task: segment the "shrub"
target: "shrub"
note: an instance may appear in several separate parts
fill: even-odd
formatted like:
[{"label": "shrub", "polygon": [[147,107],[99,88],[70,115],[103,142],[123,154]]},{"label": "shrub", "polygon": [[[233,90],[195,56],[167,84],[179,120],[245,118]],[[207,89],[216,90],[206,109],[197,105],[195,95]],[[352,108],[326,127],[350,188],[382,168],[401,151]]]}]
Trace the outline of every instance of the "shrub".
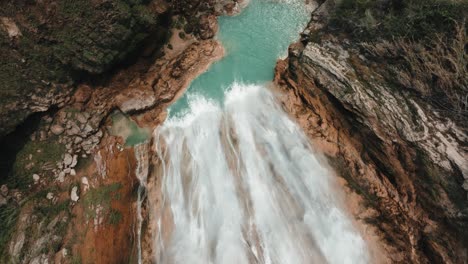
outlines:
[{"label": "shrub", "polygon": [[330,28],[336,30],[342,30],[352,36],[366,40],[381,38],[387,39],[397,37],[402,37],[416,40],[432,36],[438,33],[444,32],[448,34],[455,32],[455,27],[459,22],[466,23],[464,21],[468,14],[468,1],[437,0],[342,0],[331,15]]}]

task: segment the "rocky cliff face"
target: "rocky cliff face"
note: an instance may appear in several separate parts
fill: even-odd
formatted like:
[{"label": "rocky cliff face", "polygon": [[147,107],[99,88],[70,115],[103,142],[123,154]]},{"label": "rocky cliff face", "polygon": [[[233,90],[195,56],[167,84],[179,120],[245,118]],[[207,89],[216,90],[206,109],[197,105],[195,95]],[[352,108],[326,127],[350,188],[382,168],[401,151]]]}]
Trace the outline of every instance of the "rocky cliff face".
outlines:
[{"label": "rocky cliff face", "polygon": [[52,105],[61,107],[67,103],[76,84],[94,75],[105,73],[126,59],[151,35],[160,38],[159,45],[165,42],[160,32],[168,30],[158,27],[164,23],[162,14],[165,10],[160,8],[163,3],[148,3],[148,1],[97,1],[80,0],[76,1],[20,1],[2,3],[0,13],[0,68],[0,120],[2,124],[0,131],[0,137],[11,132],[32,113],[47,111]]},{"label": "rocky cliff face", "polygon": [[[363,41],[353,38],[349,34],[330,30],[330,19],[337,7],[333,1],[326,1],[312,15],[312,19],[299,42],[290,47],[288,59],[278,62],[276,80],[287,93],[284,102],[285,108],[295,116],[316,145],[328,155],[332,165],[345,180],[350,190],[360,196],[360,204],[354,213],[363,225],[375,229],[384,245],[384,251],[388,262],[405,263],[462,263],[467,260],[468,214],[467,192],[468,188],[467,134],[465,124],[460,119],[456,111],[444,112],[414,88],[430,92],[440,86],[423,80],[405,65],[411,55],[418,59],[408,67],[431,69],[434,79],[441,78],[430,63],[419,54],[413,54],[404,39]],[[459,36],[453,36],[449,41],[466,43],[465,32],[463,28]],[[426,49],[419,52],[426,52],[433,58],[440,55],[440,51]],[[462,61],[466,66],[466,52],[461,44]],[[448,98],[439,97],[441,103]],[[461,81],[466,82],[466,74]]]},{"label": "rocky cliff face", "polygon": [[216,15],[232,12],[226,8],[240,5],[233,1],[215,1],[205,9],[201,1],[189,11],[179,10],[179,1],[19,1],[17,6],[7,3],[2,4],[0,23],[0,45],[2,89],[0,93],[0,143],[1,147],[0,198],[0,263],[78,263],[90,259],[100,263],[132,262],[134,258],[135,197],[133,192],[137,185],[134,173],[135,161],[133,150],[125,147],[125,137],[112,133],[114,124],[112,113],[117,112],[126,116],[135,128],[138,124],[150,130],[164,119],[165,109],[170,102],[179,96],[190,81],[223,55],[223,50],[219,43],[212,39],[217,29]]}]

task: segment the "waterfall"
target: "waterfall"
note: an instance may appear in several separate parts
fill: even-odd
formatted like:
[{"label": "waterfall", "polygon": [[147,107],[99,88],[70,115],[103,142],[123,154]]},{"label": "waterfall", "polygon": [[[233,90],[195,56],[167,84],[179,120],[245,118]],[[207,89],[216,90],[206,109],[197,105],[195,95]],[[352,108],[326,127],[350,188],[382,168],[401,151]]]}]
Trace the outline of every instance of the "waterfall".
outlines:
[{"label": "waterfall", "polygon": [[331,174],[324,162],[313,149],[303,132],[283,111],[270,91],[261,85],[245,85],[236,83],[226,92],[223,106],[197,95],[189,98],[189,111],[178,117],[172,117],[154,132],[155,151],[161,162],[160,175],[162,179],[161,190],[163,199],[162,204],[149,200],[149,206],[162,206],[157,217],[159,229],[154,241],[158,249],[155,258],[157,263],[294,263],[368,263],[367,249],[364,241],[339,203],[339,190],[334,186]]},{"label": "waterfall", "polygon": [[148,143],[144,142],[135,146],[134,150],[137,163],[135,174],[139,182],[137,197],[137,250],[138,264],[142,264],[142,256],[141,237],[143,220],[142,211],[142,203],[146,197],[146,193],[148,170],[149,160]]}]

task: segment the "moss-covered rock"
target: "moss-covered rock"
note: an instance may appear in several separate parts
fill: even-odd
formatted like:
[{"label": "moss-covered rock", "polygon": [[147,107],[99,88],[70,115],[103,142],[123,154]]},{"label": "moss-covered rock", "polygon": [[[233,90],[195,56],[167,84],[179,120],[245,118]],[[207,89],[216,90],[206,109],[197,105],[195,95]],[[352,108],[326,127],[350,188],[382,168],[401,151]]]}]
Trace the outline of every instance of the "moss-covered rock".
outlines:
[{"label": "moss-covered rock", "polygon": [[[47,110],[50,106],[63,104],[73,89],[73,84],[80,81],[86,75],[104,73],[128,57],[156,27],[158,20],[158,14],[150,10],[145,1],[136,0],[98,1],[85,0],[41,1],[31,1],[22,0],[11,2],[1,2],[0,7],[0,84],[0,137],[12,131],[16,125],[22,122],[30,113]],[[20,33],[14,35],[9,32],[9,27],[17,28]]]}]

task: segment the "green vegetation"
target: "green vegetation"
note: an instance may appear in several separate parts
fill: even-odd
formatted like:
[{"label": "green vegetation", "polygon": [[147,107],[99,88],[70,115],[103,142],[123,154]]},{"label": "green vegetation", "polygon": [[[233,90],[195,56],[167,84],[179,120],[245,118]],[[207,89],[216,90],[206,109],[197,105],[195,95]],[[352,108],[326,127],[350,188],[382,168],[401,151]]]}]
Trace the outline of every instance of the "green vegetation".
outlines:
[{"label": "green vegetation", "polygon": [[77,256],[73,256],[70,262],[72,264],[82,264],[82,260],[80,255],[75,255]]},{"label": "green vegetation", "polygon": [[3,258],[8,258],[8,253],[6,252],[7,248],[7,244],[10,240],[13,232],[15,228],[18,217],[20,211],[19,207],[11,203],[0,207],[0,263],[6,263],[6,259]]},{"label": "green vegetation", "polygon": [[45,0],[40,3],[30,4],[26,1],[4,2],[0,5],[0,17],[10,17],[22,34],[12,40],[1,26],[0,31],[0,109],[3,125],[0,129],[0,136],[9,133],[18,124],[22,122],[29,114],[27,110],[18,111],[12,104],[23,101],[27,102],[32,94],[43,97],[53,89],[55,94],[67,94],[71,89],[73,82],[82,80],[84,76],[103,73],[128,57],[146,37],[157,30],[158,17],[144,4],[148,1],[130,0],[122,0],[98,2],[89,0],[66,0],[60,1],[53,5],[50,0]]},{"label": "green vegetation", "polygon": [[[468,123],[468,69],[467,65],[468,55],[466,51],[467,33],[468,1],[464,0],[341,0],[332,13],[327,28],[329,32],[346,34],[365,56],[384,66],[376,69],[387,79],[389,87],[395,86],[401,90],[409,92],[430,104],[441,113],[455,121],[462,127],[466,127]],[[314,42],[319,42],[320,38],[313,36]]]},{"label": "green vegetation", "polygon": [[65,147],[54,139],[56,138],[50,138],[45,141],[28,141],[17,155],[11,174],[7,179],[7,183],[10,188],[16,188],[23,189],[28,188],[28,185],[33,183],[32,175],[35,173],[41,173],[43,166],[52,165],[61,160],[62,155],[65,153]]},{"label": "green vegetation", "polygon": [[83,205],[85,209],[86,216],[89,218],[96,218],[96,209],[99,205],[101,208],[101,214],[109,217],[108,219],[110,223],[118,223],[121,217],[120,213],[116,210],[111,208],[111,202],[114,200],[120,200],[120,195],[119,191],[121,188],[121,183],[112,183],[114,184],[104,185],[94,189],[90,189],[83,197]]},{"label": "green vegetation", "polygon": [[[156,16],[149,11],[146,6],[142,5],[137,1],[122,0],[103,3],[104,4],[94,5],[88,0],[66,0],[60,2],[59,8],[64,19],[68,22],[63,27],[53,31],[52,33],[60,44],[55,46],[54,51],[55,56],[61,62],[79,70],[83,70],[93,73],[101,73],[106,70],[116,62],[124,59],[126,55],[136,47],[148,34],[147,29],[157,23]],[[113,17],[110,20],[102,19],[104,17]]]},{"label": "green vegetation", "polygon": [[454,32],[456,26],[464,22],[468,14],[468,1],[440,0],[342,0],[333,14],[330,22],[331,28],[345,31],[355,37],[365,40],[370,40],[380,38],[387,39],[397,37],[402,37],[415,40],[433,36],[436,34],[443,33],[449,34]]},{"label": "green vegetation", "polygon": [[122,215],[120,211],[116,209],[112,208],[111,207],[108,218],[108,223],[112,225],[118,225],[120,222],[122,218]]},{"label": "green vegetation", "polygon": [[34,211],[36,214],[41,215],[43,219],[46,219],[46,223],[48,223],[52,220],[58,215],[63,212],[65,212],[69,213],[69,202],[70,201],[66,200],[65,201],[59,202],[55,204],[51,204],[48,200],[46,205],[42,204],[35,206]]}]

